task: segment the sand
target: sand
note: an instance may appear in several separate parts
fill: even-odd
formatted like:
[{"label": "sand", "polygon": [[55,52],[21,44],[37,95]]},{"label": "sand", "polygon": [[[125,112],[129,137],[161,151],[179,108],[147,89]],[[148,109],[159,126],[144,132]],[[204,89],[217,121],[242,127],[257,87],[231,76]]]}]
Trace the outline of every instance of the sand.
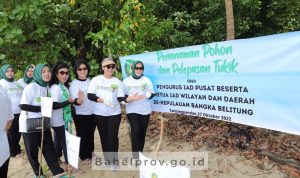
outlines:
[{"label": "sand", "polygon": [[[287,177],[287,175],[279,170],[278,166],[267,159],[261,160],[248,160],[239,153],[239,151],[234,151],[230,154],[221,152],[220,149],[214,148],[215,149],[207,148],[199,148],[198,152],[208,152],[208,169],[199,171],[191,171],[191,178],[206,177],[263,177],[268,178]],[[79,171],[76,175],[76,177],[83,178],[96,178],[100,177],[105,178],[105,177],[114,178],[139,178],[139,171],[125,171],[121,170],[114,172],[110,170],[92,170],[92,165],[87,165],[80,161],[79,162]],[[30,178],[34,177],[31,167],[25,155],[23,157],[15,158],[11,158],[9,168],[8,177],[13,178]],[[194,152],[193,146],[186,142],[179,142],[173,141],[165,137],[163,140],[162,145],[160,150],[163,152]],[[120,152],[130,152],[131,148],[130,139],[127,127],[126,126],[126,122],[123,117],[121,124],[119,134],[119,142],[120,144],[119,148]],[[159,135],[150,139],[150,137],[146,137],[146,142],[144,151],[150,152],[154,152],[158,143]],[[98,132],[96,129],[95,136],[95,152],[101,152],[101,147]],[[48,177],[53,177],[49,170],[45,175]],[[44,161],[42,165],[46,165]]]}]

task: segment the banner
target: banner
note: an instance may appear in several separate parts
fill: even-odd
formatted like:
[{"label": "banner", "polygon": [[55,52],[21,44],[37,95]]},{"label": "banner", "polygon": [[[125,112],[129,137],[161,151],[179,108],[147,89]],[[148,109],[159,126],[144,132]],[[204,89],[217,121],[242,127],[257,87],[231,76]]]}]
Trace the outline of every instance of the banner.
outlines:
[{"label": "banner", "polygon": [[41,112],[42,116],[51,118],[52,116],[52,110],[53,102],[53,98],[47,97],[41,97]]},{"label": "banner", "polygon": [[220,42],[165,50],[121,57],[122,74],[124,78],[130,75],[131,71],[130,65],[136,60],[142,61],[145,65],[144,75],[150,78],[153,83],[157,96],[152,99],[152,107],[153,111],[168,112],[204,117],[249,125],[300,135],[300,32],[287,33],[254,38]]},{"label": "banner", "polygon": [[78,169],[79,152],[80,148],[80,144],[81,138],[73,135],[71,134],[67,131],[65,131],[67,148],[67,152],[68,160],[69,164],[73,166],[74,168]]}]

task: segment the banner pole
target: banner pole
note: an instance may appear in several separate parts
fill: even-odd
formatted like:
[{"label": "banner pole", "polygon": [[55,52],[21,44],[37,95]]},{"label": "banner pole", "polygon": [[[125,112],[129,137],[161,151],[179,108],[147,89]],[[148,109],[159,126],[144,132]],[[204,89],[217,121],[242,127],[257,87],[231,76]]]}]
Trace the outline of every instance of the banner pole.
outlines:
[{"label": "banner pole", "polygon": [[42,116],[42,131],[41,135],[42,133],[41,138],[41,144],[40,153],[40,157],[39,172],[39,176],[38,177],[40,178],[41,176],[42,162],[42,155],[43,149],[44,135],[44,116]]},{"label": "banner pole", "polygon": [[161,126],[160,135],[159,142],[155,152],[155,159],[159,158],[158,157],[158,153],[162,143],[164,132],[164,124],[165,118],[160,116],[157,117],[161,120],[160,125]]}]

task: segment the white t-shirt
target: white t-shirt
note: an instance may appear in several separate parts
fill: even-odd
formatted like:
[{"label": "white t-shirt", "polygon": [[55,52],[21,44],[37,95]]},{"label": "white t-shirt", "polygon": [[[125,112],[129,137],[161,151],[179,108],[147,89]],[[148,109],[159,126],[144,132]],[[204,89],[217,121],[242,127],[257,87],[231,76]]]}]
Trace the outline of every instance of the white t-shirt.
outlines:
[{"label": "white t-shirt", "polygon": [[17,82],[18,87],[19,85],[23,90],[27,84],[27,82],[26,84],[23,78],[20,78]]},{"label": "white t-shirt", "polygon": [[88,79],[84,81],[81,81],[76,79],[74,80],[73,80],[70,86],[70,93],[72,98],[74,99],[78,98],[78,91],[80,90],[84,92],[85,96],[85,97],[82,104],[80,105],[74,105],[76,112],[77,115],[92,115],[93,113],[94,102],[88,99],[87,96],[87,92],[89,85],[91,81],[92,80]]},{"label": "white t-shirt", "polygon": [[[153,85],[151,81],[147,77],[143,76],[139,79],[135,79],[131,76],[127,78],[123,80],[123,81],[125,92],[126,95],[131,96],[135,94],[147,96],[146,95],[147,92],[152,93],[154,93]],[[145,98],[146,99],[142,99],[129,102],[126,106],[126,113],[135,113],[139,114],[146,115],[150,114],[152,110],[151,107],[151,103],[149,99]]]},{"label": "white t-shirt", "polygon": [[[41,106],[41,97],[47,97],[47,87],[43,87],[39,85],[36,83],[30,83],[24,88],[20,104],[24,104],[36,106]],[[41,112],[30,112],[22,110],[19,119],[19,132],[23,132],[25,133],[27,132],[26,125],[26,121],[28,115],[28,118],[37,118],[42,117]],[[26,115],[27,112],[27,117]]]},{"label": "white t-shirt", "polygon": [[94,114],[98,115],[105,116],[117,115],[121,113],[121,109],[119,101],[118,102],[117,97],[124,97],[124,88],[122,82],[118,79],[114,77],[110,79],[105,78],[102,74],[98,76],[94,77],[91,82],[88,89],[88,93],[94,94],[98,97],[102,98],[104,101],[104,103],[94,103]]},{"label": "white t-shirt", "polygon": [[14,117],[11,106],[11,102],[4,89],[0,86],[0,104],[1,108],[0,117],[0,149],[1,147],[0,156],[0,167],[2,166],[9,157],[10,156],[8,140],[6,131],[5,130],[6,125],[8,121],[13,119]]},{"label": "white t-shirt", "polygon": [[1,79],[0,81],[0,85],[4,88],[10,98],[12,104],[12,108],[13,114],[19,114],[21,111],[20,106],[19,108],[20,101],[22,94],[22,88],[18,86],[16,81],[10,82],[6,81],[5,79]]},{"label": "white t-shirt", "polygon": [[[52,111],[52,117],[50,123],[51,126],[53,127],[57,127],[65,125],[65,123],[63,117],[63,108],[61,108]],[[60,84],[55,84],[50,87],[51,98],[53,98],[53,102],[62,102],[62,91],[59,85]],[[66,90],[68,91],[67,87]]]}]

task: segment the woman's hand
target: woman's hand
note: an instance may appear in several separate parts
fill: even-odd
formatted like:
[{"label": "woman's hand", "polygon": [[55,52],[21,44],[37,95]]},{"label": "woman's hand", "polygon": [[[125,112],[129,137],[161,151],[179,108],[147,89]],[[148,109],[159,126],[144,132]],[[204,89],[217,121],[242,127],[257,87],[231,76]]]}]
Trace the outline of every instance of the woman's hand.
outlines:
[{"label": "woman's hand", "polygon": [[83,103],[85,96],[83,91],[79,90],[78,93],[78,97],[77,102],[79,105]]},{"label": "woman's hand", "polygon": [[79,90],[78,93],[78,98],[82,100],[83,100],[85,96],[83,91]]},{"label": "woman's hand", "polygon": [[102,98],[98,97],[97,102],[98,103],[104,103],[104,100]]},{"label": "woman's hand", "polygon": [[69,98],[69,103],[72,104],[73,104],[75,100],[71,98]]},{"label": "woman's hand", "polygon": [[144,99],[147,98],[143,95],[138,95],[138,93],[135,94],[131,96],[127,97],[126,102],[130,102],[136,100]]},{"label": "woman's hand", "polygon": [[12,121],[14,120],[11,120],[7,121],[5,128],[5,130],[7,133],[10,128],[12,124]]}]

